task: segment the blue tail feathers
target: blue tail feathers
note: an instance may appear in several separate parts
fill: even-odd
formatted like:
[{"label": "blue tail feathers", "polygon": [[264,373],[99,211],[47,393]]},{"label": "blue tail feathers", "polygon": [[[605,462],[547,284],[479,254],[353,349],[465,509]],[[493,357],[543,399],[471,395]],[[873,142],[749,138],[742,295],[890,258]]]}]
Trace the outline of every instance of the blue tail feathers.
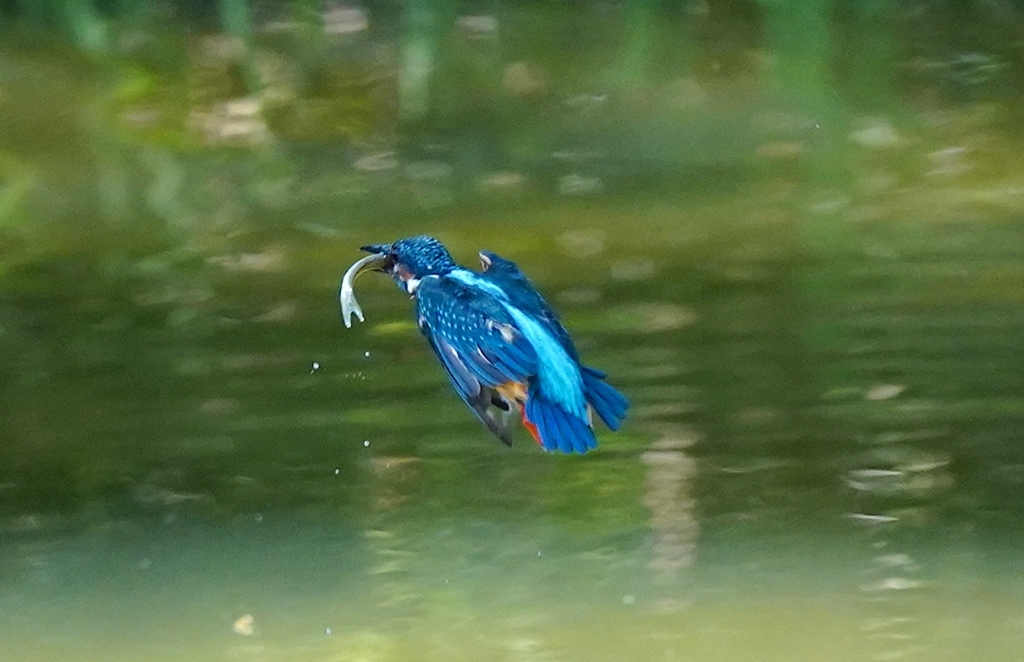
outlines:
[{"label": "blue tail feathers", "polygon": [[584,397],[608,428],[614,431],[618,430],[629,406],[628,400],[616,389],[604,381],[605,374],[600,371],[584,366],[581,371],[583,379]]},{"label": "blue tail feathers", "polygon": [[568,413],[559,404],[546,399],[533,384],[530,388],[529,396],[525,404],[526,416],[536,427],[542,447],[549,452],[555,450],[565,453],[585,453],[598,445],[593,431],[587,421]]}]

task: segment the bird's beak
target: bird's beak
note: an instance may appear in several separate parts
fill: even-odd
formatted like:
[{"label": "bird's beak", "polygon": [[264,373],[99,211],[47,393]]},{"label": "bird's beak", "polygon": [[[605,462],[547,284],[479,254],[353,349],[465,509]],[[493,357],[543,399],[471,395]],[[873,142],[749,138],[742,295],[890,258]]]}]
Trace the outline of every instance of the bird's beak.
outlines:
[{"label": "bird's beak", "polygon": [[391,244],[374,244],[360,247],[360,250],[370,253],[375,253],[386,254],[391,252],[392,246]]},{"label": "bird's beak", "polygon": [[[364,272],[373,270],[380,271],[386,270],[392,262],[392,257],[385,251],[377,251],[378,246],[367,246],[360,250],[372,250],[372,254],[364,257],[354,263],[347,271],[342,280],[339,295],[343,320],[347,328],[351,326],[353,315],[357,316],[361,322],[365,319],[354,294],[353,285],[355,279]],[[382,244],[381,248],[391,248]]]}]

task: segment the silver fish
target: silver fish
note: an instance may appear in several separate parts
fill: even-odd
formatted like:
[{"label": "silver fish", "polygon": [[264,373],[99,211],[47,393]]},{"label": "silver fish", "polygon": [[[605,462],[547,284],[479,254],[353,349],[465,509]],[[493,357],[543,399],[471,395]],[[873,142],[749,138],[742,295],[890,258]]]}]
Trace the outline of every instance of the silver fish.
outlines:
[{"label": "silver fish", "polygon": [[362,273],[378,267],[386,261],[386,254],[376,253],[362,258],[354,263],[346,272],[341,282],[339,297],[343,322],[347,328],[351,328],[353,315],[357,316],[360,322],[364,321],[364,315],[354,294],[353,285],[355,279]]}]

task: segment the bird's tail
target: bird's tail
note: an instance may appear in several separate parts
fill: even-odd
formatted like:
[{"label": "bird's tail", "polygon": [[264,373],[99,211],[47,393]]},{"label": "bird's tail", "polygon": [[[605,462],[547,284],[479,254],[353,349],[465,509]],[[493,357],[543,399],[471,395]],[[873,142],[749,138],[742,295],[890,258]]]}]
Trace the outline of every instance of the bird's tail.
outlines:
[{"label": "bird's tail", "polygon": [[528,397],[523,407],[523,417],[524,423],[539,444],[547,451],[557,450],[564,453],[585,453],[598,445],[592,429],[587,421],[564,410],[559,404],[545,398],[539,391],[535,384],[531,384]]},{"label": "bird's tail", "polygon": [[614,431],[618,430],[629,406],[629,402],[622,393],[604,381],[606,374],[598,370],[584,366],[581,371],[583,381],[584,397],[608,428]]}]

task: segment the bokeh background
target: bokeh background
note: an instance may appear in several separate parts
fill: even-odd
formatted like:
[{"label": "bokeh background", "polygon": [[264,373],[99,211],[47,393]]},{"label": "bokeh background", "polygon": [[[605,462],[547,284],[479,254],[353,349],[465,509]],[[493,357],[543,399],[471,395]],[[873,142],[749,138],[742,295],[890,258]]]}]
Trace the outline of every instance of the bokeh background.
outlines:
[{"label": "bokeh background", "polygon": [[[485,1],[8,0],[0,4],[0,661],[215,660],[362,662],[411,661],[1022,660],[1024,655],[1024,4],[1016,0],[663,0]],[[511,450],[498,443],[464,409],[412,323],[411,304],[386,278],[365,276],[356,287],[368,321],[345,330],[337,313],[337,283],[361,246],[424,233],[440,237],[466,266],[485,248],[517,261],[562,314],[588,364],[604,369],[634,403],[625,428],[583,458],[544,454],[522,433]]]}]

